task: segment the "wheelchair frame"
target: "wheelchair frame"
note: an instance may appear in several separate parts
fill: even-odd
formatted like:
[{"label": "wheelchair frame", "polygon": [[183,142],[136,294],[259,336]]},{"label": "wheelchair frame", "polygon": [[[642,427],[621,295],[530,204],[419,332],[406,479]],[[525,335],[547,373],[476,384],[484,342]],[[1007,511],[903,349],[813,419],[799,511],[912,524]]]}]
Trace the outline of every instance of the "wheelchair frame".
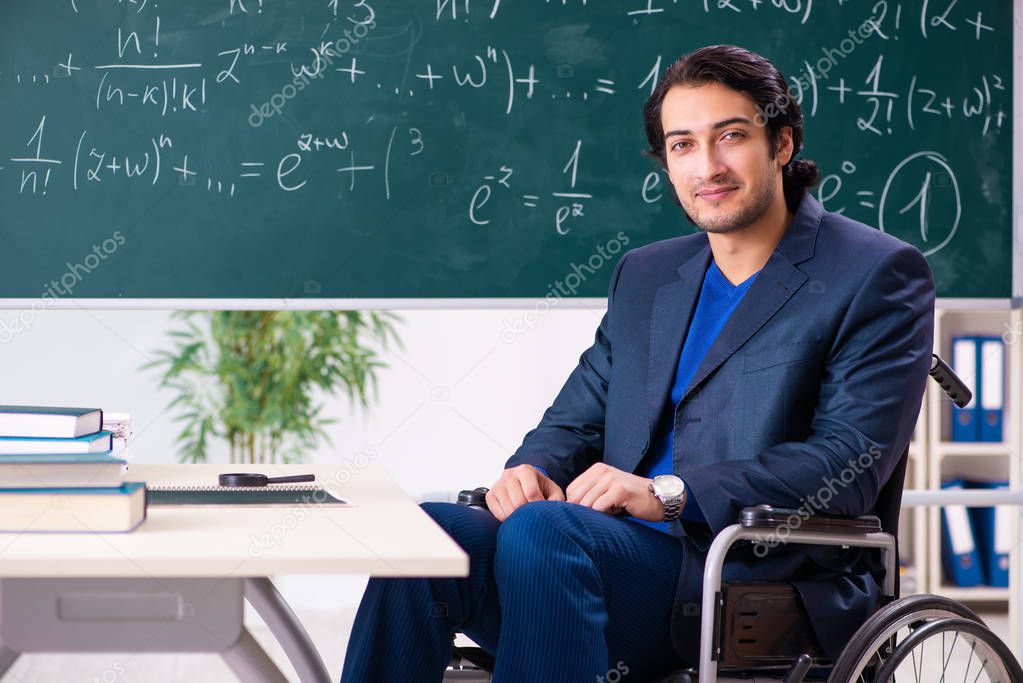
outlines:
[{"label": "wheelchair frame", "polygon": [[[762,505],[743,509],[742,521],[724,529],[717,535],[709,548],[704,568],[701,612],[700,651],[697,670],[699,683],[717,683],[723,631],[724,607],[722,573],[727,554],[736,544],[746,541],[770,542],[775,531],[796,511]],[[882,587],[882,605],[898,599],[898,554],[896,537],[882,530],[880,519],[872,515],[856,518],[849,518],[821,515],[803,520],[799,528],[788,533],[784,542],[808,545],[853,547],[878,549],[886,571]],[[800,682],[814,663],[808,655],[795,658],[784,677],[785,681]],[[483,489],[461,491],[459,504],[486,508]],[[488,675],[481,679],[478,670],[455,670],[447,671],[445,680],[490,680]],[[472,664],[479,653],[456,647],[455,658]],[[677,674],[672,674],[656,683],[670,683]],[[861,531],[848,531],[856,527]]]},{"label": "wheelchair frame", "polygon": [[[716,683],[718,676],[717,662],[721,651],[718,626],[724,604],[722,598],[722,572],[727,553],[739,542],[771,540],[771,529],[777,529],[781,524],[754,526],[737,523],[722,530],[715,538],[708,552],[704,570],[701,617],[700,652],[698,667],[699,683]],[[830,517],[827,522],[812,517],[803,521],[800,528],[787,534],[786,543],[869,548],[880,549],[886,570],[882,589],[884,601],[897,599],[898,554],[896,537],[884,531],[854,533],[833,530]],[[787,676],[800,680],[813,663],[801,662],[796,661]],[[877,517],[868,516],[854,520],[881,528]],[[764,506],[760,510],[778,510]],[[744,512],[756,509],[748,507]]]}]

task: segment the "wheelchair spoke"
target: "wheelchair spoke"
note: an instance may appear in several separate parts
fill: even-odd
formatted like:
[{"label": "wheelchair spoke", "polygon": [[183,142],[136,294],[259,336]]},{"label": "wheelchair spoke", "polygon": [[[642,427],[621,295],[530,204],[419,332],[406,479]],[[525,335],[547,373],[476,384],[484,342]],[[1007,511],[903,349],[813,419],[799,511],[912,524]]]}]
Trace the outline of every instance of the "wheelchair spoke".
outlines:
[{"label": "wheelchair spoke", "polygon": [[[945,681],[945,674],[947,670],[950,661],[955,648],[956,643],[958,638],[958,632],[956,632],[953,639],[952,644],[949,650],[948,658],[943,660],[942,677],[941,681]],[[943,633],[942,636],[943,648],[944,652],[944,646],[946,633]]]},{"label": "wheelchair spoke", "polygon": [[984,669],[985,664],[986,665],[987,661],[988,660],[984,659],[982,660],[981,661],[981,668],[977,675],[974,679],[973,683],[976,683],[979,678],[981,673],[983,673]]},{"label": "wheelchair spoke", "polygon": [[971,645],[969,657],[966,670],[964,674],[964,683],[968,680],[969,672],[972,667],[972,663],[975,652],[975,644]]},{"label": "wheelchair spoke", "polygon": [[944,683],[944,677],[945,671],[947,667],[945,656],[945,643],[946,633],[942,632],[941,636],[942,640],[942,646],[941,650],[942,656],[942,674],[941,683]]},{"label": "wheelchair spoke", "polygon": [[[924,650],[926,646],[926,641],[924,641],[921,646],[920,654],[921,668],[921,673],[922,675],[923,667],[924,663],[926,660],[924,656]],[[915,683],[920,683],[920,677],[918,676]]]}]

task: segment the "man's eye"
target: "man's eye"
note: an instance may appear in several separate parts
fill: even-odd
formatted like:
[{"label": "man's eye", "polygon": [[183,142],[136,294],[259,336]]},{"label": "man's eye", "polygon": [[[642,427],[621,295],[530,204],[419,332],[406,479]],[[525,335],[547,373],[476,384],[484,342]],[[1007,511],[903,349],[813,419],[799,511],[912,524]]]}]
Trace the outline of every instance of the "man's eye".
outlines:
[{"label": "man's eye", "polygon": [[741,131],[727,131],[723,137],[733,136],[735,137],[731,139],[737,139],[745,136]]},{"label": "man's eye", "polygon": [[688,145],[689,143],[685,141],[680,141],[673,144],[672,143],[671,149],[674,150],[680,150],[682,149],[681,145]]}]

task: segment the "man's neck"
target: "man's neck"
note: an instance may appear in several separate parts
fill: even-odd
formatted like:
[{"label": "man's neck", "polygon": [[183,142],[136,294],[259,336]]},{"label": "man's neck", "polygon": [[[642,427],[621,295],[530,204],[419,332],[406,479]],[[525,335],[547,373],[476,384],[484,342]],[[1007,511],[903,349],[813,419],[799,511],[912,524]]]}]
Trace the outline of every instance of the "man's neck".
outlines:
[{"label": "man's neck", "polygon": [[779,195],[777,200],[755,221],[743,229],[725,233],[707,233],[714,260],[722,273],[732,284],[739,284],[761,269],[766,263],[791,222],[793,215],[787,208],[783,196]]}]

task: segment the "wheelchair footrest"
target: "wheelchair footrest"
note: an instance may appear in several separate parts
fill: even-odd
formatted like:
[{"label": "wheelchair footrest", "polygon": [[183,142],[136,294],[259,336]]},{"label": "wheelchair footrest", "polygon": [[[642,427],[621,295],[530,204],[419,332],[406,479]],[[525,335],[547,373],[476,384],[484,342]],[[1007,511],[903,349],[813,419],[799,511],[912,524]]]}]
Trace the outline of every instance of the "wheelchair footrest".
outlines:
[{"label": "wheelchair footrest", "polygon": [[798,592],[788,583],[734,583],[723,585],[716,622],[719,626],[715,650],[719,652],[719,667],[724,670],[734,669],[751,670],[786,670],[802,654],[810,654],[815,664],[823,665],[829,663],[814,633]]}]

